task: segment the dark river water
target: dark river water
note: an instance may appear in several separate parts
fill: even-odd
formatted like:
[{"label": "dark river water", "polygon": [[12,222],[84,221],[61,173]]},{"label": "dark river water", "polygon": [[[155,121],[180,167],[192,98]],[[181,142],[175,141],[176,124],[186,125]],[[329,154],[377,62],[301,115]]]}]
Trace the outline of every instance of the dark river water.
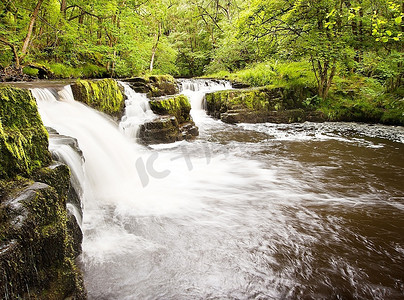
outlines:
[{"label": "dark river water", "polygon": [[[84,212],[83,224],[84,240],[81,260],[90,299],[404,299],[404,128],[346,123],[310,123],[285,125],[265,124],[228,125],[210,118],[193,106],[193,115],[201,133],[196,141],[144,147],[125,137],[116,126],[95,112],[70,100],[51,102],[37,95],[43,121],[60,132],[77,138],[86,160],[83,166]],[[188,91],[190,97],[199,96]]]}]

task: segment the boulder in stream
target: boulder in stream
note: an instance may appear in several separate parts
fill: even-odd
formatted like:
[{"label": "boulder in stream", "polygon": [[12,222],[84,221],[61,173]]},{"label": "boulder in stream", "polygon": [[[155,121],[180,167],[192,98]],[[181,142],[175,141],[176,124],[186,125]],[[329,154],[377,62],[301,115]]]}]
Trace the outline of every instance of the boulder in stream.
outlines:
[{"label": "boulder in stream", "polygon": [[146,144],[169,143],[177,141],[194,139],[199,133],[199,131],[192,119],[190,115],[191,106],[187,97],[183,95],[177,95],[177,96],[165,98],[156,98],[149,101],[152,112],[160,116],[153,121],[147,122],[140,127],[140,139]]},{"label": "boulder in stream", "polygon": [[120,120],[124,113],[126,96],[123,91],[123,87],[121,87],[115,79],[103,79],[101,80],[78,80],[70,86],[71,87],[75,100],[84,103],[93,108],[101,112],[108,114],[116,120]]}]

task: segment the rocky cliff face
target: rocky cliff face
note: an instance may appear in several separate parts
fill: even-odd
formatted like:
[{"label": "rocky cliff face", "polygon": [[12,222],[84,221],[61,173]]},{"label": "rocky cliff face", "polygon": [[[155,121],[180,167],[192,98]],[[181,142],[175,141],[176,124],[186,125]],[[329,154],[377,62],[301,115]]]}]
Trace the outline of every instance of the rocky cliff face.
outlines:
[{"label": "rocky cliff face", "polygon": [[75,259],[80,252],[81,234],[77,232],[77,224],[67,212],[66,205],[70,187],[70,171],[66,165],[59,163],[52,163],[51,156],[48,150],[48,136],[37,110],[36,103],[29,91],[12,88],[0,88],[0,193],[0,296],[4,299],[30,298],[39,299],[63,299],[69,297],[84,299],[85,295],[82,277],[75,263]]}]

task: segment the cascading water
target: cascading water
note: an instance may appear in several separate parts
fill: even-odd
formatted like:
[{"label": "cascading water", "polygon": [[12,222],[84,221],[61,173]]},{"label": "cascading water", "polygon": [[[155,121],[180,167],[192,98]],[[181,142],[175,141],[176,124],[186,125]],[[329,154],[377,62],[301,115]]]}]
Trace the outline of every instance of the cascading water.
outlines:
[{"label": "cascading water", "polygon": [[207,118],[206,113],[204,109],[204,105],[203,100],[206,93],[215,91],[231,89],[232,88],[230,82],[222,80],[215,80],[193,79],[179,79],[179,85],[181,93],[187,96],[190,100],[192,109],[191,114],[195,122],[199,123],[203,128],[203,123],[212,120]]},{"label": "cascading water", "polygon": [[125,95],[127,96],[127,100],[125,102],[125,113],[119,125],[122,132],[127,136],[131,138],[137,138],[140,125],[145,123],[146,121],[150,121],[156,117],[150,108],[147,96],[144,94],[137,93],[130,88],[129,84],[123,82],[119,82],[124,88]]},{"label": "cascading water", "polygon": [[183,143],[157,151],[136,144],[122,134],[108,118],[73,100],[68,86],[59,92],[43,89],[33,90],[45,124],[62,134],[76,138],[85,158],[71,168],[76,168],[83,186],[84,208],[83,270],[90,299],[277,299],[318,298],[401,299],[404,294],[404,238],[402,234],[404,203],[402,184],[404,177],[403,145],[404,132],[402,128],[348,124],[300,124],[280,125],[268,124],[231,126],[202,115],[201,105],[203,93],[186,81],[182,83],[184,93],[192,97],[193,112],[201,112],[195,119],[203,134],[193,143]]}]

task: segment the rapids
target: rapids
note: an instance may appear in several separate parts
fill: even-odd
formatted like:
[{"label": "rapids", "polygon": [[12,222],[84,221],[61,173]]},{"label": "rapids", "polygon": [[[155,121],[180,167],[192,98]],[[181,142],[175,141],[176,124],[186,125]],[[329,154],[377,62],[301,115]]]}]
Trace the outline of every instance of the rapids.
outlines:
[{"label": "rapids", "polygon": [[126,116],[119,125],[103,115],[73,100],[69,85],[62,88],[32,88],[45,124],[62,134],[76,138],[84,156],[84,161],[69,149],[50,141],[52,151],[64,156],[80,184],[84,209],[82,225],[84,237],[81,261],[89,299],[353,299],[402,299],[404,295],[404,155],[404,128],[347,123],[310,123],[285,125],[265,124],[250,124],[228,125],[207,116],[203,110],[203,96],[207,91],[230,88],[225,82],[182,80],[182,92],[190,98],[193,108],[191,112],[201,133],[196,141],[146,147],[136,144],[134,139],[140,122],[152,116],[142,96],[125,89],[128,96]]}]

